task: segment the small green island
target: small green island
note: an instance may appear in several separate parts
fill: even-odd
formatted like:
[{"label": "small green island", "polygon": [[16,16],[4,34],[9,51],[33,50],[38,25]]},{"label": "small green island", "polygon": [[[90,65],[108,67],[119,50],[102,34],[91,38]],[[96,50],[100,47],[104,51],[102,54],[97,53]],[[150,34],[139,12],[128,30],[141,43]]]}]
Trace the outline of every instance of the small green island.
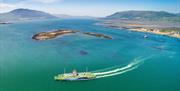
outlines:
[{"label": "small green island", "polygon": [[61,29],[57,29],[59,30],[45,32],[41,32],[34,35],[33,35],[32,39],[37,40],[46,40],[53,39],[59,36],[67,35],[68,34],[81,33],[85,35],[93,36],[98,38],[111,39],[113,38],[110,36],[109,36],[102,34],[90,32],[82,32],[74,30],[69,30]]}]

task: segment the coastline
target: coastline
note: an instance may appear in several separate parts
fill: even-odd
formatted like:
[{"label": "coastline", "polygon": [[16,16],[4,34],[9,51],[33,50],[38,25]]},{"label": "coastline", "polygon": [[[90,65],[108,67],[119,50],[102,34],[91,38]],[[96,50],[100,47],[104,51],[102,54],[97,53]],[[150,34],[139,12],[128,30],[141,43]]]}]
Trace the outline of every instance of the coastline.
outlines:
[{"label": "coastline", "polygon": [[176,38],[180,38],[180,33],[177,33],[173,31],[169,32],[161,32],[161,29],[155,29],[141,28],[129,28],[128,30],[132,31],[143,32],[150,33],[154,34],[163,35]]},{"label": "coastline", "polygon": [[[135,21],[118,20],[102,20],[104,21],[100,21],[99,23],[96,23],[96,25],[99,25],[110,28],[125,29],[131,31],[142,32],[155,34],[167,36],[176,38],[180,38],[180,27],[169,26],[168,27],[168,23],[167,24],[163,25],[156,25],[154,24],[153,26],[152,22],[148,24],[146,21],[147,24],[143,24],[143,22],[139,23],[138,21],[138,23]],[[166,25],[167,25],[166,27],[165,25]]]}]

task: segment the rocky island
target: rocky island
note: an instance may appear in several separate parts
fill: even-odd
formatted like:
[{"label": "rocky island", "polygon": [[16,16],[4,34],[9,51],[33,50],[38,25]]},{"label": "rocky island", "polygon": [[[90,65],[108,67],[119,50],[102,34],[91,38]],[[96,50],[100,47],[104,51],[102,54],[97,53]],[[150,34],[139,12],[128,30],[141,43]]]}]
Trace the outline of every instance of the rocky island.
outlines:
[{"label": "rocky island", "polygon": [[59,30],[47,32],[41,32],[37,34],[33,35],[32,39],[39,40],[46,40],[55,38],[61,35],[69,34],[73,33],[76,33],[78,31],[70,30],[60,30],[59,28]]},{"label": "rocky island", "polygon": [[85,35],[94,36],[98,38],[111,39],[113,38],[110,36],[106,36],[108,35],[101,34],[90,32],[82,32],[73,30],[69,30],[57,29],[59,30],[45,32],[41,32],[34,35],[33,35],[32,39],[37,40],[46,40],[56,38],[56,37],[68,34],[77,33],[81,33]]},{"label": "rocky island", "polygon": [[105,35],[96,33],[89,32],[85,32],[82,34],[84,34],[97,37],[99,38],[112,39],[112,37],[110,36]]}]

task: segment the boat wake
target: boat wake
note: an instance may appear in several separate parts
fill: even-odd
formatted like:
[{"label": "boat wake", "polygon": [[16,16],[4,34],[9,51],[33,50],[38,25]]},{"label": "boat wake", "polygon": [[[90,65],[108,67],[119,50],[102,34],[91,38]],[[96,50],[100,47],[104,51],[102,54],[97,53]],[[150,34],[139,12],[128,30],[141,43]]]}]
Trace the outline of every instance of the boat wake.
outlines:
[{"label": "boat wake", "polygon": [[143,62],[149,58],[137,58],[135,59],[130,63],[127,65],[123,67],[117,67],[112,69],[111,67],[108,71],[108,68],[104,69],[107,71],[104,71],[100,70],[100,72],[96,71],[94,73],[96,76],[96,78],[101,78],[113,76],[125,73],[132,70],[138,68],[141,64],[145,63]]}]

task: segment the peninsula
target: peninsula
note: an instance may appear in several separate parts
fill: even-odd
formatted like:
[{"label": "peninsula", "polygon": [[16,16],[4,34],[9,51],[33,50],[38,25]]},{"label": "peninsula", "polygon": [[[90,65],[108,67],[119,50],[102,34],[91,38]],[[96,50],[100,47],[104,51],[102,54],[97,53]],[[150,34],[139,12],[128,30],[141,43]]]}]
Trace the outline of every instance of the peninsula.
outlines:
[{"label": "peninsula", "polygon": [[118,12],[104,18],[101,19],[100,18],[101,22],[96,24],[101,25],[102,25],[106,27],[116,28],[121,29],[126,29],[131,31],[144,32],[156,34],[168,36],[178,38],[180,38],[180,18],[179,14],[170,13],[162,11],[129,11],[126,11],[122,12]]}]

